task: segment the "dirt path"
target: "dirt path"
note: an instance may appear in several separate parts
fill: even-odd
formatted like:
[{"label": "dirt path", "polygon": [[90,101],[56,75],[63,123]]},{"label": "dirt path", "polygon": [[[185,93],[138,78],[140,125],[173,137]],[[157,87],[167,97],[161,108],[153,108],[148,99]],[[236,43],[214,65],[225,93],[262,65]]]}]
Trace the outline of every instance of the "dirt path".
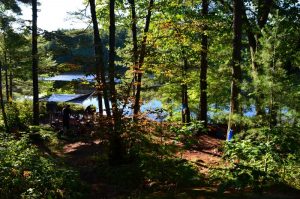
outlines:
[{"label": "dirt path", "polygon": [[198,137],[198,143],[197,147],[191,150],[186,150],[179,154],[182,158],[192,162],[199,166],[199,169],[201,173],[206,174],[208,173],[209,169],[210,166],[214,166],[218,164],[220,162],[221,158],[221,152],[217,151],[223,141],[207,135],[202,135]]},{"label": "dirt path", "polygon": [[[104,179],[99,178],[96,174],[98,169],[97,165],[99,162],[99,157],[103,156],[103,154],[107,154],[107,143],[103,143],[101,139],[92,139],[80,140],[72,142],[67,141],[63,143],[63,145],[57,155],[65,160],[66,164],[79,171],[81,180],[87,185],[89,190],[87,199],[116,198],[123,198],[124,193],[115,186],[107,183]],[[221,152],[218,150],[224,141],[218,139],[207,135],[202,135],[197,138],[197,144],[188,149],[184,147],[183,143],[179,142],[175,142],[171,139],[165,139],[164,144],[176,143],[177,151],[174,155],[190,162],[197,166],[199,168],[199,172],[205,176],[209,173],[210,167],[218,165],[221,161]],[[214,198],[241,198],[241,194],[233,192],[226,192],[222,195],[218,195],[217,190],[217,186],[213,185],[209,187],[202,186],[198,187],[192,187],[187,190],[181,190],[182,192],[176,193],[176,198],[201,198],[205,199]],[[285,195],[281,192],[277,193],[275,189],[266,193],[263,198],[300,198],[297,194],[293,194]],[[165,192],[158,192],[156,193],[151,193],[148,198],[168,198]],[[262,198],[262,196],[254,193],[248,192],[250,193],[243,193],[243,198]],[[186,193],[190,193],[187,196]]]},{"label": "dirt path", "polygon": [[[105,144],[103,144],[101,139],[91,139],[80,140],[72,142],[68,141],[63,142],[63,145],[60,150],[56,154],[65,160],[66,164],[70,166],[79,171],[81,180],[87,184],[90,190],[89,198],[114,198],[118,196],[119,192],[115,187],[106,183],[96,175],[97,171],[97,162],[102,155],[107,152],[105,148]],[[211,165],[217,164],[220,160],[220,153],[216,152],[216,148],[220,145],[221,141],[215,138],[205,135],[199,137],[199,147],[191,150],[181,150],[175,154],[176,156],[194,163],[198,165],[200,173],[207,173]],[[177,143],[179,147],[184,145],[181,143]]]},{"label": "dirt path", "polygon": [[60,157],[62,157],[67,165],[73,168],[79,172],[81,181],[87,185],[88,190],[88,194],[87,199],[109,198],[113,198],[118,194],[113,187],[107,184],[101,179],[97,176],[97,164],[99,160],[99,157],[103,156],[104,153],[106,153],[102,141],[99,139],[89,139],[91,140],[82,141],[66,142],[58,153]]}]

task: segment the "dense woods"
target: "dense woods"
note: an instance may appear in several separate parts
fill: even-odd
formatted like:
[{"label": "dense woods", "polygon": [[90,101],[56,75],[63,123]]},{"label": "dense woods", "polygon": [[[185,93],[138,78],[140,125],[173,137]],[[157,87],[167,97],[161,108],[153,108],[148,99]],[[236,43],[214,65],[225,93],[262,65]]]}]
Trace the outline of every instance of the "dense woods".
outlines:
[{"label": "dense woods", "polygon": [[[39,12],[48,12],[38,8],[45,0],[0,0],[0,101],[1,111],[0,134],[0,198],[201,198],[227,198],[247,196],[254,198],[298,198],[300,193],[300,3],[296,0],[198,0],[128,0],[123,1],[107,0],[83,0],[82,10],[72,13],[73,17],[85,17],[91,22],[82,29],[61,29],[50,31],[39,29]],[[33,18],[29,21],[22,20],[22,8],[30,6]],[[56,80],[57,76],[72,75],[81,74],[84,79]],[[65,112],[67,104],[71,106],[71,114]]]}]

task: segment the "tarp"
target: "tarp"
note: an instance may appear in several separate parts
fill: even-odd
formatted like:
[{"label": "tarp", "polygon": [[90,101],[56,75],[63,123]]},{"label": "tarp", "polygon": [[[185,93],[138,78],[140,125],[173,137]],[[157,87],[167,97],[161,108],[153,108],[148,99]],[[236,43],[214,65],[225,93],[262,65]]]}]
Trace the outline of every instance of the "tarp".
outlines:
[{"label": "tarp", "polygon": [[[69,73],[64,73],[66,74],[62,74],[51,77],[46,77],[40,78],[40,80],[45,81],[77,81],[81,82],[82,81],[95,82],[95,76],[93,75],[88,75],[73,73],[75,74]],[[114,78],[115,83],[119,84],[121,81],[120,79]]]},{"label": "tarp", "polygon": [[53,94],[46,100],[49,102],[67,102],[76,103],[80,104],[92,95],[94,93],[90,93],[88,94]]},{"label": "tarp", "polygon": [[44,78],[40,79],[42,80],[51,81],[86,81],[93,82],[95,78],[93,75],[89,75],[87,76],[83,74],[60,74],[62,75],[57,75],[52,77]]},{"label": "tarp", "polygon": [[76,103],[80,103],[81,104],[86,100],[91,97],[94,93],[94,92],[91,93],[82,95],[78,97],[68,101],[69,102]]}]

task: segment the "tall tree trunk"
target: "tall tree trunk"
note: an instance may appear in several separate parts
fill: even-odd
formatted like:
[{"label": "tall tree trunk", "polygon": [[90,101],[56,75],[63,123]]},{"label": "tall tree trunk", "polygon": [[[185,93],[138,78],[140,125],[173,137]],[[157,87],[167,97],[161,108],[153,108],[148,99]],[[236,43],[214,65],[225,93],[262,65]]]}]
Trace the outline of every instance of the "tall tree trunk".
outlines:
[{"label": "tall tree trunk", "polygon": [[137,19],[135,7],[135,0],[129,0],[129,2],[131,6],[131,29],[132,33],[133,49],[133,71],[132,92],[134,96],[135,94],[136,88],[135,90],[136,85],[135,84],[137,80],[137,75],[136,71],[138,71],[138,50],[137,33],[137,25],[136,27]]},{"label": "tall tree trunk", "polygon": [[35,125],[39,125],[39,97],[38,78],[38,58],[37,39],[37,0],[32,0],[32,70],[33,90],[33,124]]},{"label": "tall tree trunk", "polygon": [[9,102],[9,90],[8,75],[8,61],[6,52],[6,48],[5,46],[4,53],[4,61],[5,67],[4,65],[5,75],[5,80],[6,96],[6,101]]},{"label": "tall tree trunk", "polygon": [[276,96],[274,92],[274,85],[276,85],[275,80],[276,82],[276,77],[275,79],[273,78],[277,76],[275,75],[276,67],[276,61],[277,63],[276,56],[277,58],[276,49],[276,41],[278,40],[277,37],[277,29],[275,32],[275,37],[273,40],[272,45],[273,49],[272,56],[272,61],[270,64],[271,79],[271,85],[270,89],[271,93],[270,100],[269,108],[270,120],[270,127],[271,129],[277,126],[278,120],[277,118],[279,109],[279,105],[276,99]]},{"label": "tall tree trunk", "polygon": [[[200,112],[198,118],[199,120],[205,122],[203,123],[205,128],[207,127],[207,112],[208,108],[207,99],[207,74],[208,64],[207,60],[208,48],[208,38],[205,32],[207,28],[206,24],[203,29],[204,33],[202,35],[201,48],[202,46],[201,55],[200,75],[200,102],[199,106]],[[209,1],[207,0],[203,0],[202,3],[202,16],[205,17],[208,15],[208,9]]]},{"label": "tall tree trunk", "polygon": [[9,79],[10,83],[9,92],[10,99],[13,100],[13,75],[12,70],[10,70]]},{"label": "tall tree trunk", "polygon": [[[103,104],[102,100],[103,96],[102,97],[101,89],[100,88],[96,88],[97,90],[97,97],[98,101],[99,113],[100,116],[103,116]],[[98,82],[97,80],[97,84],[100,84]]]},{"label": "tall tree trunk", "polygon": [[121,161],[122,163],[123,155],[122,144],[119,132],[120,132],[120,126],[121,122],[120,119],[121,119],[117,105],[117,100],[116,95],[117,95],[115,87],[115,80],[114,82],[115,74],[115,21],[115,0],[110,0],[110,17],[109,38],[109,72],[110,86],[111,100],[112,106],[113,120],[113,128],[112,133],[110,136],[110,163],[113,165],[118,165]]},{"label": "tall tree trunk", "polygon": [[[190,111],[188,101],[188,87],[186,82],[185,81],[182,85],[182,122],[186,124],[189,124],[191,121],[190,115]],[[184,58],[183,73],[183,79],[186,79],[186,76],[188,68],[188,63],[186,58]]]},{"label": "tall tree trunk", "polygon": [[[111,115],[109,103],[107,88],[106,83],[105,72],[105,68],[103,55],[102,42],[100,37],[97,19],[96,14],[96,9],[95,0],[89,0],[91,13],[92,20],[93,24],[94,36],[94,48],[96,59],[96,72],[97,88],[97,92],[100,93],[102,89],[103,95],[106,112],[108,117],[112,116]],[[100,106],[98,107],[101,107],[102,101],[102,95],[98,94],[98,102]]]},{"label": "tall tree trunk", "polygon": [[267,22],[269,14],[273,5],[273,0],[258,0],[258,7],[257,22],[260,29],[262,29],[265,25]]},{"label": "tall tree trunk", "polygon": [[181,97],[182,101],[181,99],[182,103],[182,109],[181,113],[182,117],[182,123],[185,124],[186,123],[185,110],[186,109],[185,105],[185,101],[184,97],[185,99],[185,94],[184,85],[181,85]]},{"label": "tall tree trunk", "polygon": [[183,104],[182,115],[182,123],[189,125],[191,121],[190,112],[188,101],[188,89],[186,84],[182,85],[182,100]]},{"label": "tall tree trunk", "polygon": [[10,68],[8,76],[9,85],[8,90],[9,100],[10,98],[9,103],[12,103],[13,99],[12,93],[13,81],[12,66],[12,61],[10,56],[9,62]]},{"label": "tall tree trunk", "polygon": [[9,129],[7,120],[7,116],[6,115],[4,102],[3,100],[2,85],[3,81],[2,83],[2,64],[0,61],[0,100],[2,115],[4,123],[6,133],[9,133]]},{"label": "tall tree trunk", "polygon": [[6,65],[5,72],[5,78],[6,92],[6,99],[8,103],[10,101],[9,86],[8,73],[8,69]]},{"label": "tall tree trunk", "polygon": [[[242,11],[243,21],[245,25],[247,33],[250,51],[251,55],[252,73],[253,82],[257,82],[259,77],[262,72],[262,68],[258,63],[256,59],[256,53],[258,48],[260,44],[259,39],[261,35],[260,32],[256,34],[254,34],[254,29],[247,18],[246,11],[244,3],[243,4]],[[268,19],[269,14],[273,5],[273,1],[271,0],[259,0],[258,5],[257,24],[260,30],[264,27]],[[265,97],[260,88],[256,85],[254,85],[256,94],[255,99],[256,115],[265,115],[265,112],[263,106],[263,100]],[[221,4],[233,11],[233,8],[223,0],[219,0]]]},{"label": "tall tree trunk", "polygon": [[136,91],[135,95],[134,112],[134,118],[136,118],[139,112],[140,108],[140,99],[141,87],[142,73],[141,71],[144,60],[146,54],[146,50],[147,34],[149,30],[150,21],[151,19],[152,9],[154,4],[154,0],[150,0],[149,4],[148,11],[146,18],[146,22],[145,24],[143,40],[141,46],[141,51],[140,53],[138,66],[137,70],[138,70],[137,74]]},{"label": "tall tree trunk", "polygon": [[109,73],[110,85],[110,89],[112,108],[113,116],[115,120],[116,121],[118,117],[118,111],[116,94],[115,83],[115,79],[114,81],[115,75],[115,28],[115,15],[114,11],[115,7],[115,0],[110,0],[110,18],[109,37]]},{"label": "tall tree trunk", "polygon": [[238,98],[240,93],[241,73],[241,60],[242,62],[241,53],[241,49],[242,45],[241,41],[242,35],[242,15],[243,1],[241,0],[234,0],[233,3],[233,30],[234,34],[233,39],[233,44],[232,65],[232,77],[231,88],[230,107],[230,111],[228,125],[228,133],[232,126],[232,118],[233,114],[235,114],[239,112],[239,100]]},{"label": "tall tree trunk", "polygon": [[[256,59],[256,56],[257,50],[260,45],[259,39],[261,35],[261,33],[260,32],[255,35],[253,32],[253,29],[247,17],[246,12],[245,6],[243,3],[242,11],[243,21],[245,24],[247,28],[246,28],[251,57],[252,73],[253,82],[255,83],[258,82],[259,77],[262,72],[262,68],[258,63]],[[266,24],[270,12],[273,5],[273,4],[272,0],[259,0],[258,3],[257,26],[258,24],[259,29],[262,30]],[[263,106],[263,100],[265,97],[261,89],[256,85],[254,85],[255,93],[256,93],[255,98],[256,115],[265,115],[265,112]]]}]

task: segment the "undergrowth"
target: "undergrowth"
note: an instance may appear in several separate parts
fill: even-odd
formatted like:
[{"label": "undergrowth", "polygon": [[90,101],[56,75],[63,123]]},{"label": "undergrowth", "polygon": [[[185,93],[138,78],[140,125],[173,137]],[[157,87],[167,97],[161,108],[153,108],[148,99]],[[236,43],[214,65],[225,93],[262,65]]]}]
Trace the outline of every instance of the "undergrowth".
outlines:
[{"label": "undergrowth", "polygon": [[219,191],[224,191],[229,188],[233,188],[241,191],[249,188],[261,192],[266,188],[278,184],[284,184],[300,190],[300,148],[299,129],[293,128],[275,128],[271,130],[268,128],[260,128],[258,129],[252,129],[235,137],[233,141],[225,143],[223,156],[224,164],[221,168],[216,168],[211,170],[211,178],[220,183]]},{"label": "undergrowth", "polygon": [[29,138],[25,136],[17,140],[6,136],[1,138],[0,143],[0,195],[2,199],[23,198],[78,198],[82,198],[82,194],[84,191],[81,187],[78,173],[64,166],[56,160],[47,155],[42,154],[37,147],[32,144]]}]

